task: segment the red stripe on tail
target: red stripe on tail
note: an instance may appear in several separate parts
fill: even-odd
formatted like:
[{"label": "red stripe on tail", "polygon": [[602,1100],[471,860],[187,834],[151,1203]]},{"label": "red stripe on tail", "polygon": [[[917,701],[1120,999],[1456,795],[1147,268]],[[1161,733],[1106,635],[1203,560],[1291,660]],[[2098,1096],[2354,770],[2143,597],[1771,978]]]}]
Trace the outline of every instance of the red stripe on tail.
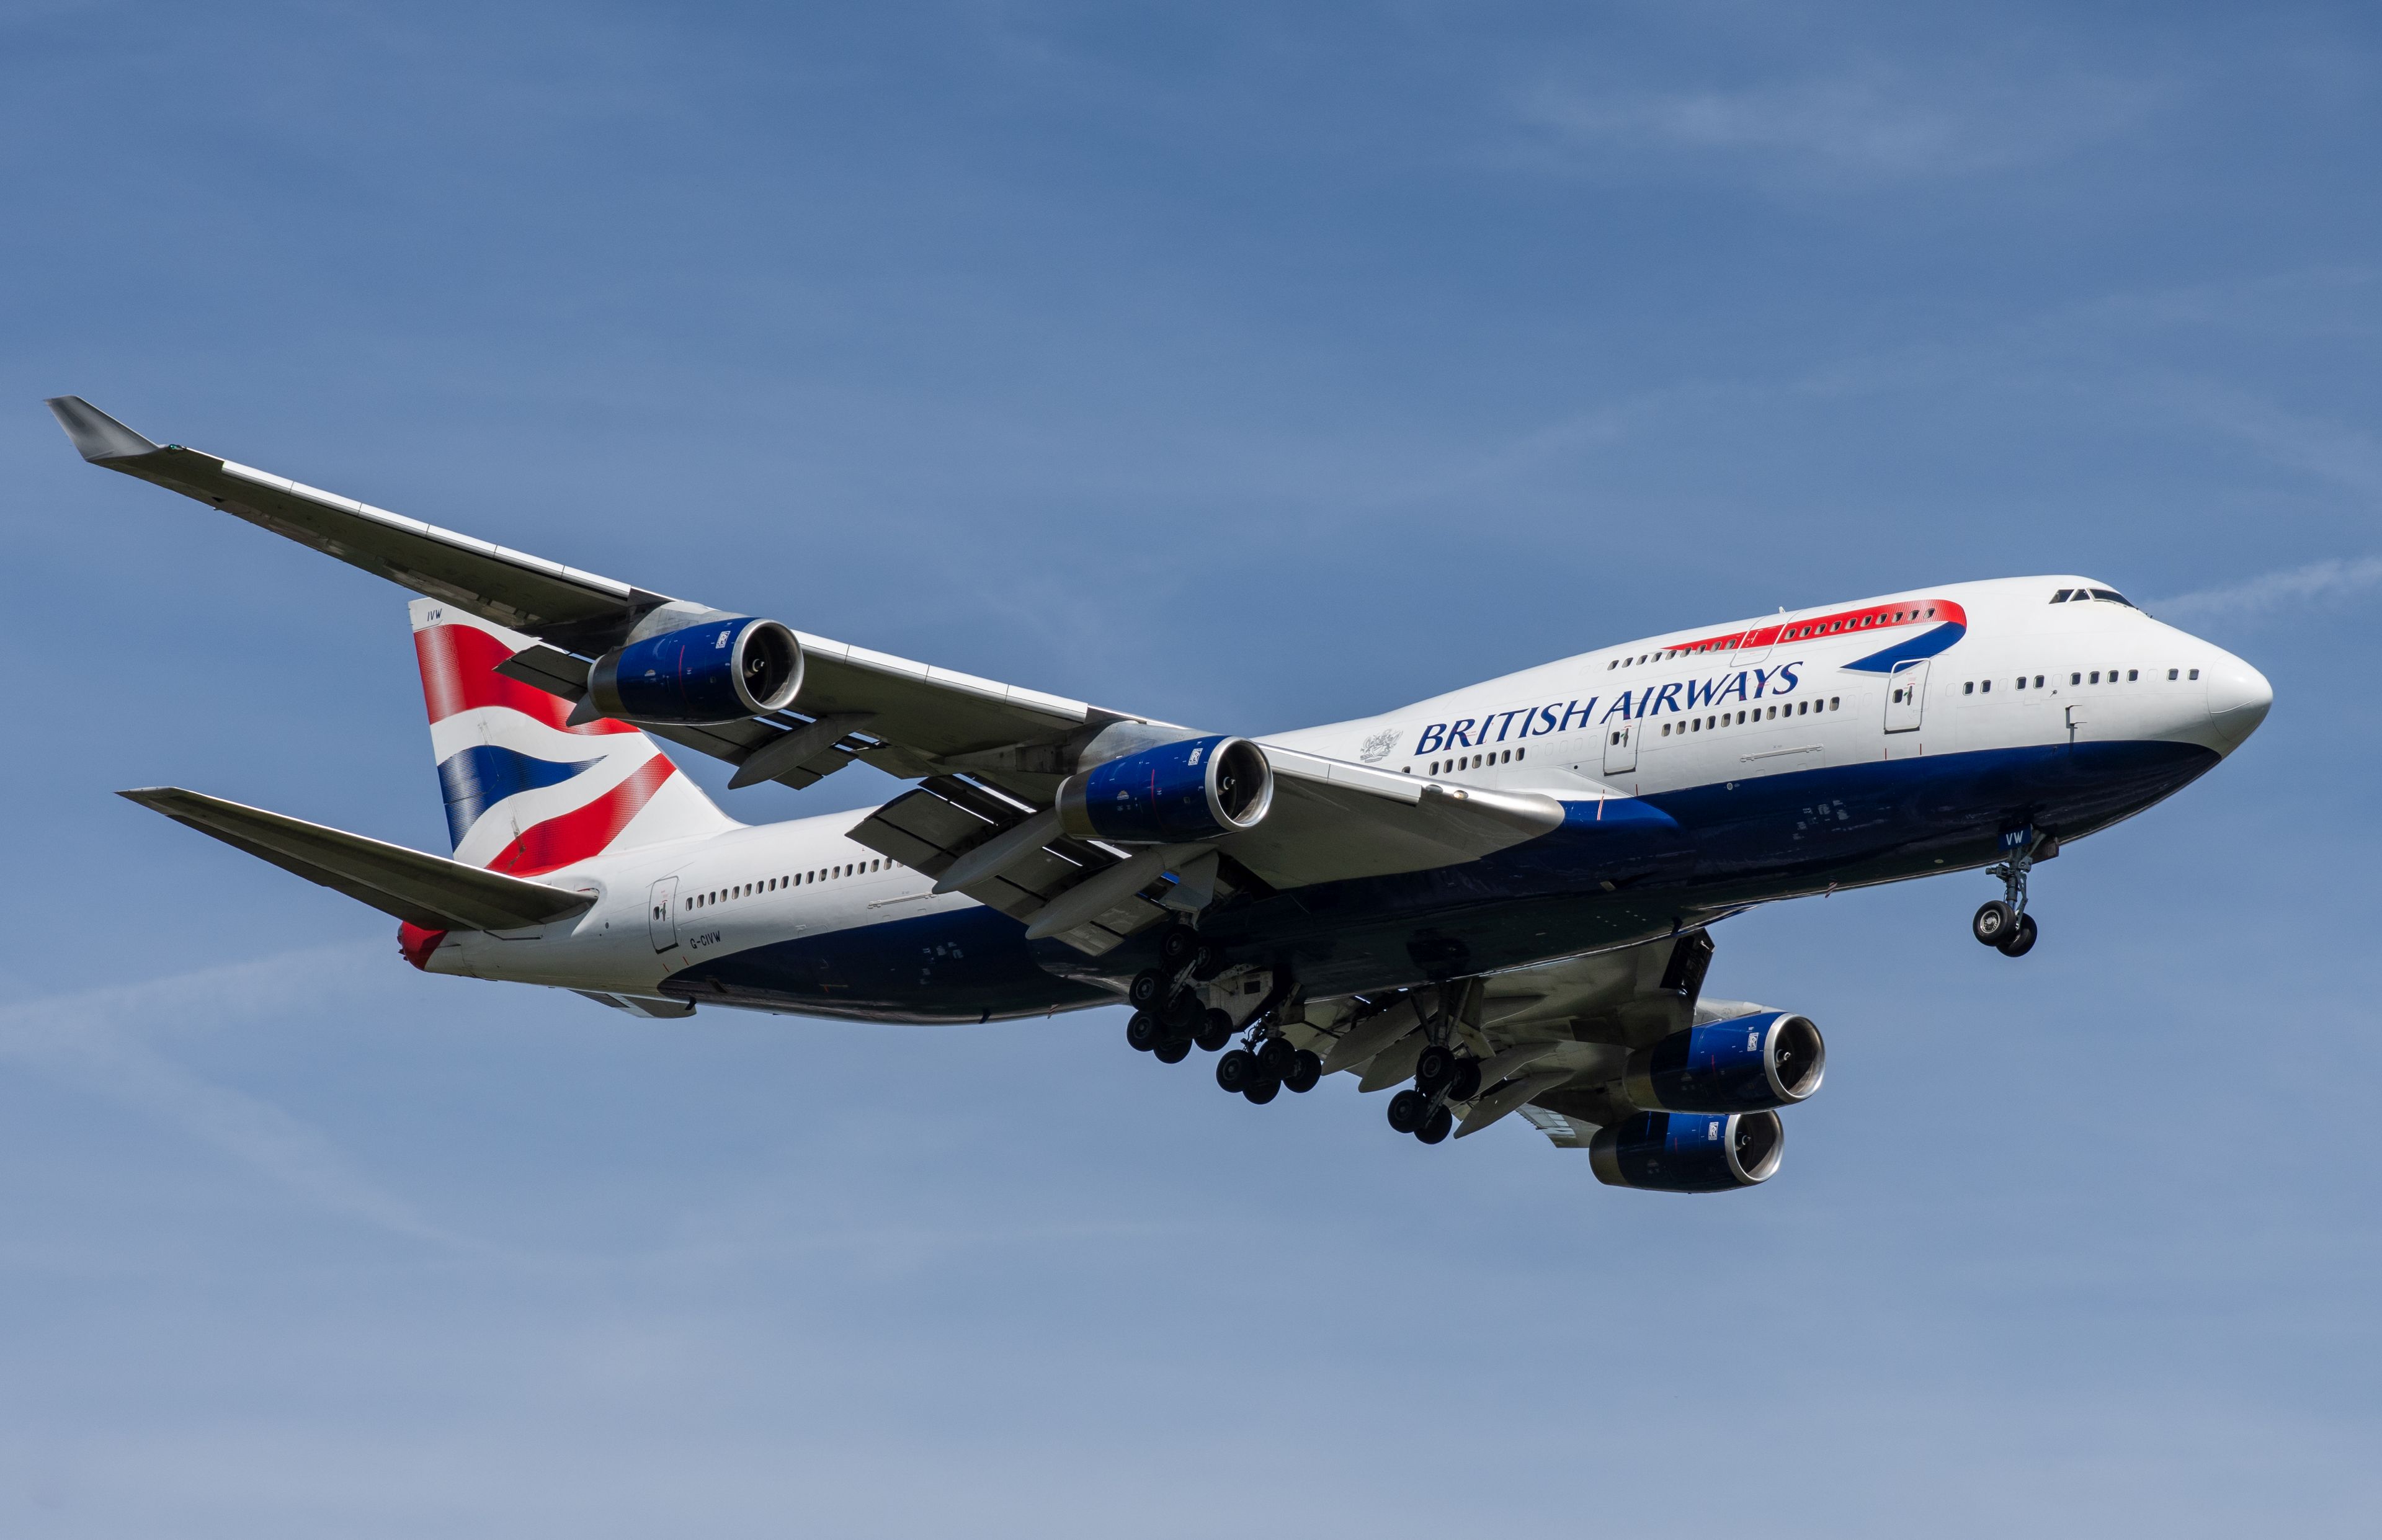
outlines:
[{"label": "red stripe on tail", "polygon": [[426,628],[413,633],[429,721],[434,725],[461,711],[494,706],[513,710],[553,727],[592,736],[636,731],[628,724],[604,718],[571,729],[564,726],[572,706],[566,701],[496,671],[512,654],[501,640],[471,625],[448,624]]},{"label": "red stripe on tail", "polygon": [[595,801],[525,829],[488,864],[488,869],[525,877],[548,872],[599,854],[651,800],[675,768],[671,761],[657,752],[648,763]]}]

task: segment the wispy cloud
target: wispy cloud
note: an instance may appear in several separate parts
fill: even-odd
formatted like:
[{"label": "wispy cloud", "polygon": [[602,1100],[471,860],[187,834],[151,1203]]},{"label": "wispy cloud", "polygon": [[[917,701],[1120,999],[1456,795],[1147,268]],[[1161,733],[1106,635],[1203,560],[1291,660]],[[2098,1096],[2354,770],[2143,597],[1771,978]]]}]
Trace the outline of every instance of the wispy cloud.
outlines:
[{"label": "wispy cloud", "polygon": [[2382,587],[2382,556],[2333,558],[2253,577],[2240,582],[2194,592],[2154,603],[2150,607],[2163,617],[2255,617],[2290,605],[2348,599]]},{"label": "wispy cloud", "polygon": [[312,1007],[325,1008],[360,993],[359,947],[348,947],[294,952],[138,984],[54,996],[0,1006],[0,1058],[33,1068],[161,1118],[327,1210],[414,1239],[481,1249],[424,1218],[409,1202],[369,1180],[321,1131],[267,1102],[213,1082],[176,1063],[141,1040],[140,1028],[165,1021],[182,1028],[215,1021]]},{"label": "wispy cloud", "polygon": [[1549,81],[1521,93],[1517,115],[1553,149],[1577,156],[1665,152],[1757,157],[1828,178],[1896,179],[1975,173],[2048,159],[2126,128],[2150,113],[2165,92],[2142,82],[2081,76],[1990,81],[1922,79],[1904,72],[1872,71],[1732,88],[1711,87],[1665,91],[1601,90]]}]

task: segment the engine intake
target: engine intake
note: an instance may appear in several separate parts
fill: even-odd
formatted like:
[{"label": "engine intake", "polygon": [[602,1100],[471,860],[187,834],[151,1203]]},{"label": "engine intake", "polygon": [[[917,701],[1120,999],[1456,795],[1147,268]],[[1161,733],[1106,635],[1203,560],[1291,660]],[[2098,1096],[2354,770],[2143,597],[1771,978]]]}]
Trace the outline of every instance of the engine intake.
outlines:
[{"label": "engine intake", "polygon": [[681,725],[717,725],[768,713],[789,705],[799,691],[804,676],[804,655],[794,633],[779,622],[748,617],[725,616],[631,642],[599,658],[590,673],[591,700],[603,715],[626,720]]},{"label": "engine intake", "polygon": [[1066,779],[1055,799],[1062,827],[1068,835],[1128,843],[1174,843],[1206,839],[1257,826],[1269,810],[1273,790],[1272,772],[1260,748],[1244,738],[1210,736],[1161,745],[1113,760]]},{"label": "engine intake", "polygon": [[1685,1114],[1651,1111],[1600,1130],[1590,1143],[1591,1166],[1598,1179],[1607,1185],[1671,1192],[1713,1192],[1760,1184],[1776,1171],[1783,1147],[1783,1125],[1774,1111],[1726,1115]]},{"label": "engine intake", "polygon": [[1688,1028],[1628,1055],[1623,1088],[1629,1101],[1639,1107],[1690,1113],[1732,1113],[1762,1111],[1799,1103],[1818,1089],[1824,1071],[1825,1046],[1817,1028],[1808,1018],[1789,1012],[1760,1013]]}]

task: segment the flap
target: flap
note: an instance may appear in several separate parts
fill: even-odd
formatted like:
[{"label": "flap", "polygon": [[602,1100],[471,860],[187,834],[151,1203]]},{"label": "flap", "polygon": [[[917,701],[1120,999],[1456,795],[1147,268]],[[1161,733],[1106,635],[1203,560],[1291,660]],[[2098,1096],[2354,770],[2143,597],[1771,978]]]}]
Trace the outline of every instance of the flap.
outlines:
[{"label": "flap", "polygon": [[589,897],[181,788],[155,788],[122,791],[124,797],[319,885],[335,889],[409,923],[434,930],[511,930],[542,924],[585,911],[595,901]]},{"label": "flap", "polygon": [[1221,840],[1221,849],[1272,886],[1285,887],[1442,867],[1469,862],[1553,831],[1565,821],[1564,804],[1551,796],[1450,785],[1261,743],[1275,775],[1274,805],[1258,828]]}]

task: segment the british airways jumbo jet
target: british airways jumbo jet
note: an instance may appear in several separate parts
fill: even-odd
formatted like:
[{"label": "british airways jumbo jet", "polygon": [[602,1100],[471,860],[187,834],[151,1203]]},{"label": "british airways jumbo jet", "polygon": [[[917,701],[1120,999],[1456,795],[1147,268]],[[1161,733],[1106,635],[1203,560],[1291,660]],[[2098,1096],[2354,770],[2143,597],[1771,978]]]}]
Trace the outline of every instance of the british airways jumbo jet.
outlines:
[{"label": "british airways jumbo jet", "polygon": [[[898,658],[555,564],[132,432],[76,397],[48,403],[85,459],[181,493],[412,590],[411,621],[453,854],[436,857],[177,788],[126,791],[133,801],[397,918],[403,958],[426,972],[562,987],[639,1017],[684,1018],[703,1004],[897,1022],[978,1022],[1129,1002],[1128,1044],[1168,1064],[1214,1051],[1217,1083],[1259,1105],[1343,1070],[1388,1098],[1390,1126],[1431,1144],[1518,1114],[1614,1186],[1704,1192],[1760,1184],[1779,1167],[1783,1110],[1812,1095],[1825,1068],[1822,1033],[1803,1014],[1701,995],[1714,923],[1758,903],[1936,874],[1983,870],[2000,888],[1973,916],[1975,939],[2016,959],[2036,945],[2028,874],[2071,843],[2172,795],[2240,746],[2268,713],[2271,687],[2250,664],[2148,616],[2106,584],[2073,574],[1956,583],[1682,630],[1544,665],[1365,719],[1253,738],[1188,728]],[[880,808],[748,826],[721,813],[653,739],[733,764],[732,789],[771,780],[801,789],[858,760],[916,786]]]}]

